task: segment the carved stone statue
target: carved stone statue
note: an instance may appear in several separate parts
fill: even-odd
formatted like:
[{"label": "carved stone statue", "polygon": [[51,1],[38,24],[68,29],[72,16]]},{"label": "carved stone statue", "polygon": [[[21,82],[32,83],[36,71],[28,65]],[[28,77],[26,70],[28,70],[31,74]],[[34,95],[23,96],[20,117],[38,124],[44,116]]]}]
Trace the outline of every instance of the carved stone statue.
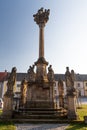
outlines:
[{"label": "carved stone statue", "polygon": [[58,81],[58,86],[59,98],[59,105],[60,107],[64,107],[64,91],[63,82],[60,78]]},{"label": "carved stone statue", "polygon": [[67,115],[68,119],[77,119],[78,117],[77,113],[76,112],[76,88],[74,87],[75,75],[73,70],[72,69],[70,74],[69,69],[69,67],[66,67],[65,79],[66,85],[67,89],[66,87],[67,91],[67,100],[66,98],[67,102],[68,110],[67,111]]},{"label": "carved stone statue", "polygon": [[16,71],[17,71],[16,67],[13,67],[9,77],[8,76],[7,89],[7,93],[10,93],[8,94],[13,93],[13,88],[16,81]]},{"label": "carved stone statue", "polygon": [[73,94],[71,93],[75,92],[74,83],[75,77],[74,70],[71,70],[71,74],[69,71],[69,67],[66,67],[65,80],[66,85],[67,89],[67,94]]},{"label": "carved stone statue", "polygon": [[48,79],[49,81],[53,81],[54,79],[54,72],[52,68],[52,66],[51,64],[48,68]]},{"label": "carved stone statue", "polygon": [[21,105],[24,106],[26,102],[27,94],[27,82],[25,78],[24,78],[21,84]]},{"label": "carved stone statue", "polygon": [[45,22],[46,24],[49,19],[49,15],[50,11],[49,8],[47,11],[45,8],[45,10],[42,8],[38,10],[37,14],[35,14],[33,15],[35,23],[36,22],[40,27],[40,24],[45,26]]},{"label": "carved stone statue", "polygon": [[5,94],[4,93],[3,101],[4,99],[3,110],[3,117],[8,118],[8,117],[12,117],[13,109],[13,98],[14,94],[13,91],[16,80],[16,67],[13,67],[11,72],[8,78],[7,86],[7,90]]},{"label": "carved stone statue", "polygon": [[74,81],[72,77],[73,76],[73,72],[72,75],[69,71],[69,67],[66,67],[65,80],[67,88],[68,87],[73,87],[74,85]]},{"label": "carved stone statue", "polygon": [[28,72],[29,77],[28,78],[30,82],[33,81],[35,81],[35,74],[34,69],[34,65],[32,66],[30,66]]},{"label": "carved stone statue", "polygon": [[64,91],[63,82],[60,78],[58,81],[58,87],[59,95],[62,96],[64,95]]}]

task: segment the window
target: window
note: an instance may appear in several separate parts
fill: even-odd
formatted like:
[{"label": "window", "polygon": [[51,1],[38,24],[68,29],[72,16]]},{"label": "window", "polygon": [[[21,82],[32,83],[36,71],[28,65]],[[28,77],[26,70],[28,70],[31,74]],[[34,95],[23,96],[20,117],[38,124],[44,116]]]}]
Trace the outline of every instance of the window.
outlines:
[{"label": "window", "polygon": [[78,83],[77,86],[80,87],[80,83]]},{"label": "window", "polygon": [[57,94],[57,91],[55,89],[54,93]]},{"label": "window", "polygon": [[19,84],[17,84],[17,87],[21,87],[21,85]]},{"label": "window", "polygon": [[87,83],[85,83],[85,84],[87,88]]}]

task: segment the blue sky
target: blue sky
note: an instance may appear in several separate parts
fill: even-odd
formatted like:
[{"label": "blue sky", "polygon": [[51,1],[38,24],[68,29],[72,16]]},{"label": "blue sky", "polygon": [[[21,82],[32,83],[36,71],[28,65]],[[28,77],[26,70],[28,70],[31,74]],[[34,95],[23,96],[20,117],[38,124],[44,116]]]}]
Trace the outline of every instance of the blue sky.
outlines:
[{"label": "blue sky", "polygon": [[39,28],[36,24],[33,19],[33,14],[37,13],[38,9],[42,7],[46,9],[50,9],[50,13],[49,20],[45,27],[45,57],[49,64],[52,64],[55,73],[65,73],[66,69],[66,66],[69,66],[70,70],[73,69],[77,73],[83,74],[87,74],[87,21],[87,0],[0,0],[0,71],[4,71],[6,69],[7,71],[11,71],[12,67],[16,65],[18,73],[19,72],[27,72],[29,66],[33,64],[38,58],[39,52]]}]

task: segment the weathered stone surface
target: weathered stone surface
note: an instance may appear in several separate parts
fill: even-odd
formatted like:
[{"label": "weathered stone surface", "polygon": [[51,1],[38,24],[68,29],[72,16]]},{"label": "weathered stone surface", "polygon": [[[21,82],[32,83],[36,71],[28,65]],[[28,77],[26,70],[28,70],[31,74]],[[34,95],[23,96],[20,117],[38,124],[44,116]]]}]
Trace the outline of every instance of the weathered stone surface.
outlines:
[{"label": "weathered stone surface", "polygon": [[68,116],[67,114],[69,120],[70,119],[77,119],[78,117],[76,111],[76,90],[74,86],[75,76],[74,72],[72,69],[70,74],[69,69],[69,67],[66,67],[65,79],[67,90],[67,101],[68,105],[67,103],[68,109]]},{"label": "weathered stone surface", "polygon": [[48,83],[46,84],[38,82],[34,84],[29,84],[29,92],[28,90],[29,93],[27,97],[27,105],[28,107],[37,108],[53,108],[54,107],[54,103],[53,90],[53,84]]},{"label": "weathered stone surface", "polygon": [[84,121],[87,125],[87,116],[84,116]]},{"label": "weathered stone surface", "polygon": [[67,114],[68,118],[69,119],[77,119],[78,117],[76,111],[76,96],[68,96],[68,116]]},{"label": "weathered stone surface", "polygon": [[7,86],[7,90],[4,96],[4,100],[3,113],[3,117],[7,118],[12,116],[13,108],[13,95],[14,97],[13,89],[16,82],[16,67],[13,67],[9,77],[8,79]]},{"label": "weathered stone surface", "polygon": [[63,82],[60,78],[58,81],[58,86],[59,98],[59,105],[60,107],[64,107],[64,91]]},{"label": "weathered stone surface", "polygon": [[21,84],[21,95],[20,104],[23,108],[25,106],[27,98],[27,87],[28,85],[26,80],[24,79]]}]

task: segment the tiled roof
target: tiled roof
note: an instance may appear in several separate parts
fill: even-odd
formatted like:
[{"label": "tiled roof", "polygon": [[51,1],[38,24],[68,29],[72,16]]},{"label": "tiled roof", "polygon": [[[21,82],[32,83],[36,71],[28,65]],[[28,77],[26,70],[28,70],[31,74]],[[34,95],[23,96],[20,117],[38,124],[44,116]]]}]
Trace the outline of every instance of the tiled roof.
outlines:
[{"label": "tiled roof", "polygon": [[[28,80],[28,76],[27,73],[17,73],[17,81],[21,81],[25,78],[27,80]],[[86,75],[82,74],[78,74],[74,75],[76,76],[76,81],[87,81],[87,75],[85,74]],[[59,79],[63,79],[61,80],[65,81],[65,74],[54,74],[54,77],[57,82]]]},{"label": "tiled roof", "polygon": [[17,73],[17,81],[22,81],[25,77],[26,81],[28,78],[27,73]]},{"label": "tiled roof", "polygon": [[[87,75],[85,74],[75,74],[76,78],[76,81],[87,81]],[[28,74],[26,73],[17,73],[17,81],[21,81],[25,78],[27,81],[28,79]],[[4,80],[7,80],[8,76],[9,78],[10,73],[4,72],[0,72],[0,82]],[[54,74],[55,81],[59,81],[57,80],[62,79],[64,82],[65,80],[65,74]]]},{"label": "tiled roof", "polygon": [[1,82],[6,79],[7,76],[7,72],[0,72],[0,82]]},{"label": "tiled roof", "polygon": [[65,78],[64,74],[55,74],[54,76],[56,81],[59,81],[57,80],[62,79],[64,82]]},{"label": "tiled roof", "polygon": [[76,80],[79,81],[87,81],[87,75],[85,74],[76,74]]}]

